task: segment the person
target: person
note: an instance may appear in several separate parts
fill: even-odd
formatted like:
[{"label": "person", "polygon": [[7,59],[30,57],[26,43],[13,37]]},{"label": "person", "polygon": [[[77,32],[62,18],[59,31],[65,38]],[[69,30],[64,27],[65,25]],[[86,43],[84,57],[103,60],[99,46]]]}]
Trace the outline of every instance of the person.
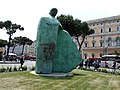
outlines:
[{"label": "person", "polygon": [[79,64],[79,69],[82,68],[83,68],[83,64],[84,60],[81,61],[83,62]]},{"label": "person", "polygon": [[116,61],[115,62],[114,60],[113,65],[112,67],[114,71],[116,71]]},{"label": "person", "polygon": [[100,60],[95,60],[94,63],[94,67],[95,71],[98,71],[99,66],[100,68],[99,61]]},{"label": "person", "polygon": [[22,55],[20,58],[21,70],[22,68],[23,63],[24,65],[24,59]]},{"label": "person", "polygon": [[105,68],[109,68],[108,64],[109,63],[105,61]]},{"label": "person", "polygon": [[80,53],[77,48],[77,47],[74,42],[73,42],[71,37],[67,31],[65,31],[60,23],[55,17],[57,14],[58,10],[56,8],[52,8],[49,13],[50,17],[42,17],[39,22],[37,30],[36,47],[36,60],[35,71],[37,74],[42,73],[46,74],[54,72],[68,72],[72,70],[72,69],[77,67],[82,61],[81,56],[80,58]]},{"label": "person", "polygon": [[85,62],[85,66],[87,69],[88,65],[88,59],[86,59]]}]

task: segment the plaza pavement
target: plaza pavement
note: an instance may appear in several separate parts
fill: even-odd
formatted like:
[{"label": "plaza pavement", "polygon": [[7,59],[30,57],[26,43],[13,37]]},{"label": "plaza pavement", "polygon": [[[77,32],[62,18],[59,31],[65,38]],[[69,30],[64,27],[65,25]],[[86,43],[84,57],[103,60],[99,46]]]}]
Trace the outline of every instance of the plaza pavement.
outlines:
[{"label": "plaza pavement", "polygon": [[[6,62],[0,61],[0,67],[16,67],[14,66],[19,67],[20,66],[20,62],[12,61],[4,61]],[[35,67],[35,63],[36,61],[25,60],[24,64],[23,65],[23,66],[27,66],[29,68],[33,67],[34,65]]]},{"label": "plaza pavement", "polygon": [[[19,67],[20,66],[20,62],[12,61],[5,61],[5,63],[2,61],[0,61],[0,68],[3,67],[16,67],[14,66]],[[36,61],[26,60],[25,61],[23,65],[23,66],[27,66],[28,70],[35,66]],[[110,72],[111,72],[115,71],[112,69],[104,68],[99,68],[101,69],[105,69]],[[120,70],[118,69],[116,69],[117,72],[120,72]],[[89,67],[92,69],[94,69],[94,67]]]}]

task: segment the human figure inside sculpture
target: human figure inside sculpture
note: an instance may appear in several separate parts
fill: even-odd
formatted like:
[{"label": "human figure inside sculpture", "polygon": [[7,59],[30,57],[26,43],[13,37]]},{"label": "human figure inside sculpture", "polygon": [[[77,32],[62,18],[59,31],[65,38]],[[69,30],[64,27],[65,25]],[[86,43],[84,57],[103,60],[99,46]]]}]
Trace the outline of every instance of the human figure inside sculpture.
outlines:
[{"label": "human figure inside sculpture", "polygon": [[38,27],[37,35],[36,50],[37,51],[36,54],[36,59],[37,57],[36,64],[36,73],[51,73],[52,71],[52,62],[54,58],[54,54],[57,41],[57,37],[59,26],[59,22],[55,17],[58,11],[56,8],[52,8],[49,13],[50,17],[42,17],[40,20]]},{"label": "human figure inside sculpture", "polygon": [[[56,8],[52,8],[49,13],[51,17],[55,18],[55,17],[57,14],[58,10]],[[58,20],[59,24],[59,27],[63,29],[63,28],[59,21]]]},{"label": "human figure inside sculpture", "polygon": [[52,8],[49,13],[51,16],[55,17],[58,11],[56,8]]},{"label": "human figure inside sculpture", "polygon": [[61,72],[69,72],[83,61],[82,60],[80,57],[80,53],[77,48],[75,44],[72,40],[70,35],[69,34],[69,33],[64,30],[63,30],[62,26],[58,20],[54,17],[57,15],[58,10],[56,8],[52,8],[49,13],[49,15],[52,17],[42,17],[39,22],[37,31],[36,48],[36,65],[35,72],[39,74],[39,73],[43,73],[48,74],[46,73]]}]

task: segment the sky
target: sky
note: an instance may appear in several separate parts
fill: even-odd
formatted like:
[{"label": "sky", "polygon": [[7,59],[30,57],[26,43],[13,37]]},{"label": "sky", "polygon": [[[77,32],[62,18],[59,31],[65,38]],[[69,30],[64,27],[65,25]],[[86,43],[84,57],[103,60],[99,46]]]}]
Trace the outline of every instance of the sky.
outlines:
[{"label": "sky", "polygon": [[[34,41],[35,39],[36,41],[37,29],[38,23],[41,17],[48,16],[49,12],[51,8],[56,8],[58,9],[58,13],[57,16],[61,15],[62,14],[67,15],[71,15],[75,18],[79,19],[83,21],[87,21],[102,18],[109,17],[113,16],[120,15],[120,0],[0,0],[0,21],[5,21],[9,20],[13,23],[19,24],[24,27],[24,31],[21,31],[17,30],[16,33],[13,34],[12,38],[20,36],[24,36],[29,38]],[[5,30],[1,30],[0,28],[0,39],[3,39],[8,40],[8,35],[7,35]]]}]

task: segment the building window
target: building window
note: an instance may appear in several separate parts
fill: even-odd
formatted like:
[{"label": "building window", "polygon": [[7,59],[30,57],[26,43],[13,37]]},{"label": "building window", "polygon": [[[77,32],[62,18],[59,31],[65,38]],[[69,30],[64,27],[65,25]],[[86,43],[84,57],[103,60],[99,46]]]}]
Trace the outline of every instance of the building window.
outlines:
[{"label": "building window", "polygon": [[93,38],[94,40],[94,37]]},{"label": "building window", "polygon": [[116,40],[116,46],[120,46],[120,37],[117,37]]},{"label": "building window", "polygon": [[102,26],[102,23],[101,24]]},{"label": "building window", "polygon": [[101,37],[102,39],[102,36]]},{"label": "building window", "polygon": [[103,33],[103,29],[100,29],[101,33]]},{"label": "building window", "polygon": [[85,47],[87,47],[87,41],[85,44]]},{"label": "building window", "polygon": [[112,40],[110,36],[108,39],[108,46],[112,46]]},{"label": "building window", "polygon": [[101,53],[99,55],[101,58],[103,54]]},{"label": "building window", "polygon": [[87,59],[87,54],[85,52],[84,57],[84,59]]},{"label": "building window", "polygon": [[91,54],[92,56],[93,59],[95,56],[95,54],[94,53]]},{"label": "building window", "polygon": [[95,42],[94,43],[93,41],[92,46],[95,47]]},{"label": "building window", "polygon": [[100,47],[104,46],[103,45],[102,41],[101,43],[100,41]]},{"label": "building window", "polygon": [[119,31],[120,29],[119,25],[118,27],[117,25],[116,31]]},{"label": "building window", "polygon": [[113,31],[111,30],[113,29],[109,28],[109,32]]},{"label": "building window", "polygon": [[94,39],[92,42],[92,47],[95,47],[96,41]]}]

